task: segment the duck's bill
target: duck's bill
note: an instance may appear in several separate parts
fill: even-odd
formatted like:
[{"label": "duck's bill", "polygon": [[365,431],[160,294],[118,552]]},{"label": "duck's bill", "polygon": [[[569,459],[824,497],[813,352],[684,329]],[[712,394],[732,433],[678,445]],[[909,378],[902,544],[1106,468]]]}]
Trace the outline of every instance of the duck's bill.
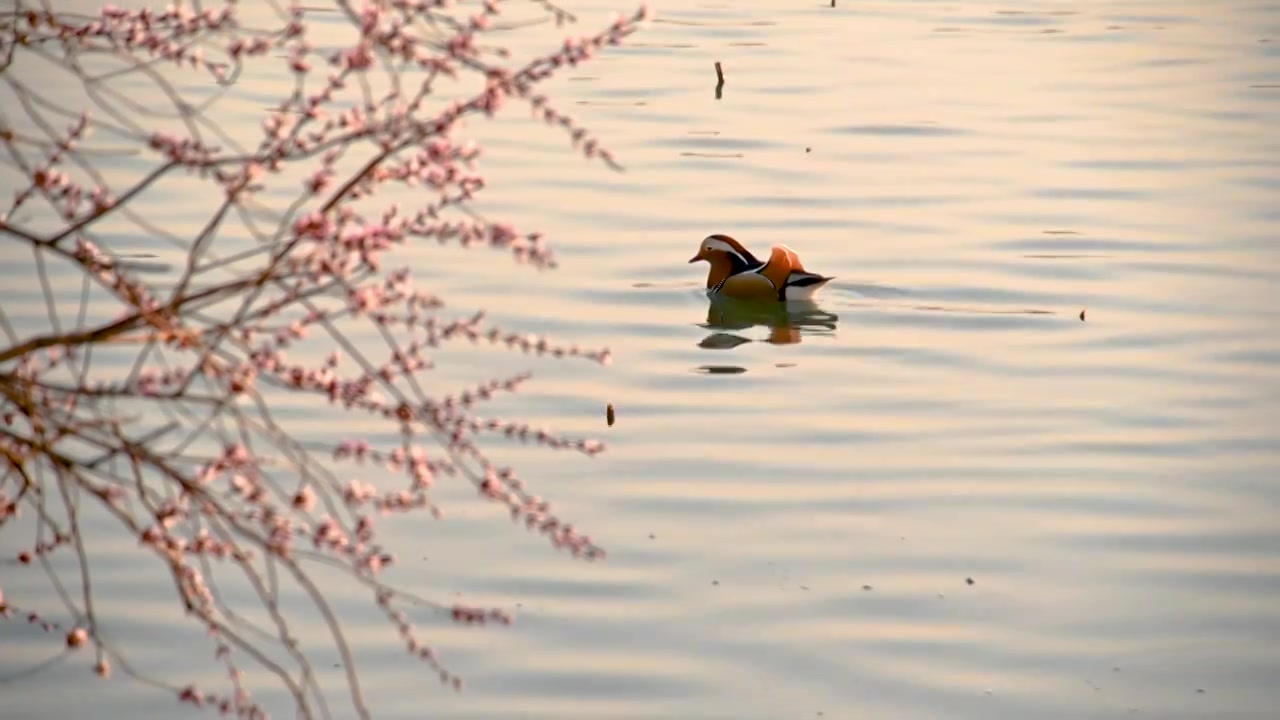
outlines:
[{"label": "duck's bill", "polygon": [[691,264],[700,261],[704,259],[701,255],[695,255],[687,262]]}]

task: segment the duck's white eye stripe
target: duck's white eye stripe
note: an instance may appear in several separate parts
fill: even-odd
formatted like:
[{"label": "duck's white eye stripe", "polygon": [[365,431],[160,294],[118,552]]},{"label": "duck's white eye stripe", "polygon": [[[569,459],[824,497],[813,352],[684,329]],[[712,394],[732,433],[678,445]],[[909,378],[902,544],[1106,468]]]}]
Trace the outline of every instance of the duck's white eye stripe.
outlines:
[{"label": "duck's white eye stripe", "polygon": [[731,253],[745,264],[747,263],[746,258],[741,255],[733,246],[721,240],[713,238],[708,238],[705,242],[705,247],[710,250],[717,250]]}]

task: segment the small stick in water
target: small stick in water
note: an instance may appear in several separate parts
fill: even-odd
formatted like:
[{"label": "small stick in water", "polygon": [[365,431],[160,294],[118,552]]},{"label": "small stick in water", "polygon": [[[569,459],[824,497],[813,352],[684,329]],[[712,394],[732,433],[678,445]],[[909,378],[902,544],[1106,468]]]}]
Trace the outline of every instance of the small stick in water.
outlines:
[{"label": "small stick in water", "polygon": [[606,417],[608,426],[612,427],[615,422],[615,410],[614,405],[611,403],[607,405]]},{"label": "small stick in water", "polygon": [[724,83],[724,76],[721,63],[717,60],[715,63],[715,68],[717,76],[717,84],[715,88],[715,96],[718,101],[722,96],[722,90]]}]

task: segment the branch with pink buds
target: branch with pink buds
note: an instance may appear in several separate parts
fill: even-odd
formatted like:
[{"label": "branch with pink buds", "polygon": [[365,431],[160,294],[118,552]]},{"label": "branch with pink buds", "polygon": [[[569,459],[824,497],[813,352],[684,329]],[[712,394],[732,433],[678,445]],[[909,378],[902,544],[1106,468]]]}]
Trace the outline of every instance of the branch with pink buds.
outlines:
[{"label": "branch with pink buds", "polygon": [[[461,390],[429,385],[454,346],[501,348],[549,358],[608,364],[611,353],[493,327],[482,312],[447,316],[444,301],[394,264],[406,248],[441,243],[490,247],[541,270],[557,266],[544,236],[483,217],[474,206],[488,184],[479,169],[483,148],[459,135],[463,119],[494,117],[514,100],[562,131],[580,154],[620,171],[616,156],[536,89],[542,81],[625,40],[647,16],[645,8],[592,35],[568,38],[540,57],[513,64],[510,51],[481,42],[495,30],[531,27],[531,22],[498,21],[515,3],[485,0],[470,8],[449,0],[338,0],[332,8],[238,4],[134,10],[105,5],[97,15],[80,15],[21,0],[0,21],[0,176],[13,191],[0,206],[0,238],[7,263],[26,263],[33,286],[0,302],[0,529],[16,548],[0,596],[0,616],[55,635],[58,659],[93,650],[93,672],[137,676],[125,646],[109,641],[112,617],[96,608],[86,545],[116,532],[144,554],[180,609],[210,640],[209,658],[226,669],[229,685],[214,692],[187,682],[145,678],[184,704],[253,719],[267,714],[245,683],[249,669],[273,677],[288,691],[300,718],[332,715],[281,599],[301,596],[317,611],[344,669],[351,710],[338,715],[372,716],[343,625],[311,570],[340,568],[387,619],[389,635],[450,688],[462,686],[414,624],[510,625],[509,610],[432,602],[383,579],[398,556],[379,539],[377,517],[444,517],[431,492],[443,478],[470,482],[479,497],[576,558],[602,559],[605,550],[563,518],[514,471],[491,457],[496,445],[515,441],[596,456],[605,445],[515,420],[481,416],[480,406],[521,388],[529,372],[475,381]],[[287,78],[289,87],[250,131],[225,131],[220,103],[255,96],[245,79],[255,74]],[[336,442],[307,438],[282,417],[287,407],[360,430]],[[321,49],[316,18],[325,11],[347,22],[350,33],[335,49],[329,24]],[[46,607],[26,575],[45,572],[62,607]],[[577,18],[549,1],[521,3],[561,25]],[[175,193],[199,210],[167,228]],[[255,620],[228,598],[257,596]],[[54,86],[80,88],[78,101],[45,92]],[[449,81],[449,100],[436,86]]]}]

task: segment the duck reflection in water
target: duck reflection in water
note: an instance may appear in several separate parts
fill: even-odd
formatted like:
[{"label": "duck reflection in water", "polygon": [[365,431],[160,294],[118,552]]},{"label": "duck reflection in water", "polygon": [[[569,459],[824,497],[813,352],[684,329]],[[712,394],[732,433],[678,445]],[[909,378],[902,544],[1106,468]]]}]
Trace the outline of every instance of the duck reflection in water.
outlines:
[{"label": "duck reflection in water", "polygon": [[759,326],[768,328],[768,335],[760,341],[776,344],[797,344],[807,335],[834,335],[839,316],[823,310],[813,301],[791,302],[750,301],[723,297],[710,297],[707,318],[703,327],[714,331],[698,343],[701,347],[711,349],[730,349],[754,341],[738,333]]}]

